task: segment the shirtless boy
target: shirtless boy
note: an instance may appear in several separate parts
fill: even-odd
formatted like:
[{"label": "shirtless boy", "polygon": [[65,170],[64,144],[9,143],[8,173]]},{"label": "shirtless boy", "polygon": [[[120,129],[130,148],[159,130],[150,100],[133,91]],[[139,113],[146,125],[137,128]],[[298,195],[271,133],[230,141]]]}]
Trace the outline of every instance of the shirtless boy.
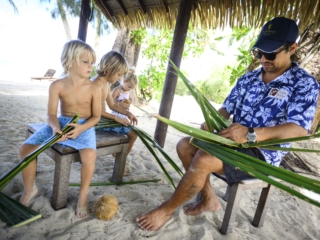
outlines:
[{"label": "shirtless boy", "polygon": [[[87,216],[88,212],[88,208],[87,197],[90,183],[95,168],[96,150],[96,144],[95,131],[93,126],[99,122],[101,113],[100,88],[93,84],[89,79],[96,56],[94,50],[87,44],[79,40],[71,40],[64,45],[61,57],[61,63],[64,70],[64,74],[62,78],[53,82],[50,86],[49,91],[49,97],[47,115],[47,125],[40,129],[22,144],[19,149],[20,159],[24,159],[29,154],[39,147],[42,143],[52,135],[57,133],[61,133],[61,130],[77,112],[80,117],[78,124],[68,124],[74,127],[70,132],[62,136],[58,143],[69,146],[79,150],[82,164],[81,171],[81,183],[76,212],[76,216],[80,218]],[[28,206],[31,200],[38,192],[35,182],[37,162],[33,160],[22,172],[24,187],[24,191],[20,201],[24,205]],[[58,105],[60,101],[61,116],[57,117]]]}]

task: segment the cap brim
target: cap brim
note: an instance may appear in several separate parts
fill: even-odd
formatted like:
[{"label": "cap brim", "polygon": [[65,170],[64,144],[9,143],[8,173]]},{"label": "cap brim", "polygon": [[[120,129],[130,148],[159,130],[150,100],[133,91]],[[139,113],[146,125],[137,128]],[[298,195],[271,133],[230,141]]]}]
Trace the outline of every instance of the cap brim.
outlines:
[{"label": "cap brim", "polygon": [[281,42],[268,39],[259,39],[252,48],[255,48],[260,50],[261,51],[269,53],[273,52],[278,49],[286,43],[281,41]]}]

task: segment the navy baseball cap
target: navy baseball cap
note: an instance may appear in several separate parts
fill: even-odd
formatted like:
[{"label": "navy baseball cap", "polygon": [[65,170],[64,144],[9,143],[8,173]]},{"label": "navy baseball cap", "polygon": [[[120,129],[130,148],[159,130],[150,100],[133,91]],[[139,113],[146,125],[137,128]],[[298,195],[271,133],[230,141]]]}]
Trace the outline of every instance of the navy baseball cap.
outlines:
[{"label": "navy baseball cap", "polygon": [[282,46],[287,42],[296,42],[299,32],[296,22],[290,19],[283,17],[276,17],[266,23],[263,27],[257,40],[252,49],[258,49],[261,51],[269,53],[273,52],[278,49]]}]

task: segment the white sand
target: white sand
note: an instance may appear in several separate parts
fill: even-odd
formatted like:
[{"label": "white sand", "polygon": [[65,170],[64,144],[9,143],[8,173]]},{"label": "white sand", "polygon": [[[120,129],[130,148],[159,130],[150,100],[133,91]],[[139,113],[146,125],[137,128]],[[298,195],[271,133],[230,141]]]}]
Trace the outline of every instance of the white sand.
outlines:
[{"label": "white sand", "polygon": [[[14,229],[6,227],[5,223],[0,221],[0,239],[131,239],[221,239],[314,239],[320,239],[320,209],[277,189],[273,195],[263,228],[256,228],[251,225],[260,191],[245,191],[241,201],[233,233],[226,236],[220,234],[219,229],[221,225],[226,204],[222,199],[226,185],[220,180],[212,177],[211,181],[214,189],[221,200],[222,208],[216,213],[207,212],[196,216],[186,216],[181,207],[176,210],[171,218],[160,230],[153,232],[144,231],[139,229],[135,221],[136,217],[152,209],[171,196],[173,189],[156,162],[139,139],[127,159],[129,172],[124,178],[124,181],[154,179],[162,179],[157,183],[117,186],[91,187],[89,194],[90,215],[84,219],[79,219],[74,216],[79,187],[69,187],[68,194],[68,204],[66,208],[58,211],[53,210],[50,204],[54,167],[54,161],[44,154],[40,155],[38,162],[38,170],[36,183],[39,189],[39,193],[31,203],[31,207],[42,214],[43,218],[25,226]],[[47,96],[48,82],[31,81],[27,80],[11,82],[0,80],[0,160],[1,164],[0,175],[4,174],[19,162],[18,153],[18,148],[25,138],[25,127],[26,123],[44,122],[46,118]],[[171,118],[190,125],[196,126],[202,122],[201,112],[192,98],[175,96]],[[92,212],[93,205],[98,198],[105,194],[110,194],[116,197],[119,203],[119,209],[115,216],[109,221],[102,221],[97,219]],[[112,166],[113,158],[109,156],[100,156],[97,161],[93,182],[109,181],[112,173]],[[164,150],[181,166],[175,150],[176,143],[184,135],[169,127]],[[139,110],[132,108],[133,112],[138,116],[139,126],[153,137],[156,124],[156,120],[147,116]],[[23,190],[21,174],[20,174],[4,188],[2,192],[15,199],[19,199]],[[81,165],[76,163],[72,166],[70,182],[79,182],[80,178],[79,170]],[[179,176],[164,162],[175,182],[179,183]],[[151,112],[157,112],[158,103],[152,102],[149,107],[143,107]]]}]

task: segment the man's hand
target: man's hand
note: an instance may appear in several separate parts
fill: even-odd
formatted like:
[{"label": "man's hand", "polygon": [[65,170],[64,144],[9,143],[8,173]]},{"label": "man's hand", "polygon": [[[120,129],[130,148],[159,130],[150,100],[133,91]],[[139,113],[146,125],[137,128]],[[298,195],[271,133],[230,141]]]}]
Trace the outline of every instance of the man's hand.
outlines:
[{"label": "man's hand", "polygon": [[204,122],[200,125],[200,129],[205,131],[209,131],[208,130],[207,126],[205,122]]},{"label": "man's hand", "polygon": [[[200,127],[201,130],[208,131],[209,133],[209,130],[205,122],[201,124]],[[212,127],[213,132],[214,130],[214,128]]]},{"label": "man's hand", "polygon": [[242,125],[237,123],[233,123],[231,126],[225,129],[220,131],[218,134],[219,135],[226,138],[234,141],[238,143],[245,143],[248,141],[246,137],[248,133],[248,127]]}]

